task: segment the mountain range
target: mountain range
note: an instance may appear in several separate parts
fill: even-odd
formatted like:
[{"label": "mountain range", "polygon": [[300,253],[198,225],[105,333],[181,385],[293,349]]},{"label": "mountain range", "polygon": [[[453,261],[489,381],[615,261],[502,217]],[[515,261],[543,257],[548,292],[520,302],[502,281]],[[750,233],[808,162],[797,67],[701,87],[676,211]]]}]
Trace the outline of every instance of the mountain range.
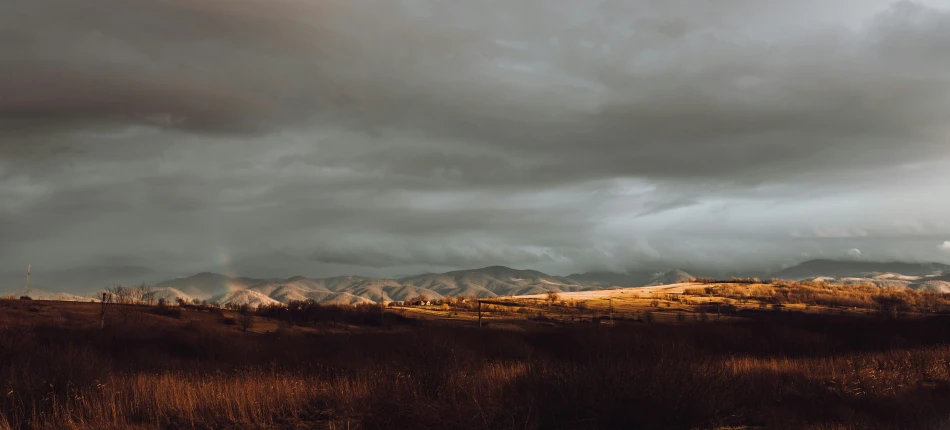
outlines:
[{"label": "mountain range", "polygon": [[[608,288],[671,284],[685,281],[693,276],[682,270],[660,271],[639,271],[623,273],[605,272],[591,272],[560,276],[553,276],[538,271],[514,269],[502,266],[492,266],[479,269],[424,274],[395,279],[349,276],[316,279],[299,276],[283,279],[262,279],[230,276],[207,272],[161,282],[152,286],[156,297],[173,303],[177,298],[227,304],[255,306],[308,299],[327,304],[352,304],[403,301],[423,296],[430,299],[460,296],[492,297],[535,294],[551,291],[561,292],[594,290]],[[791,280],[818,280],[841,283],[870,283],[884,287],[927,289],[950,292],[950,265],[935,263],[881,263],[850,261],[811,260],[773,273],[767,277]],[[97,293],[82,295],[52,292],[45,288],[32,287],[28,290],[16,289],[8,295],[27,295],[35,299],[66,300],[91,300]]]}]

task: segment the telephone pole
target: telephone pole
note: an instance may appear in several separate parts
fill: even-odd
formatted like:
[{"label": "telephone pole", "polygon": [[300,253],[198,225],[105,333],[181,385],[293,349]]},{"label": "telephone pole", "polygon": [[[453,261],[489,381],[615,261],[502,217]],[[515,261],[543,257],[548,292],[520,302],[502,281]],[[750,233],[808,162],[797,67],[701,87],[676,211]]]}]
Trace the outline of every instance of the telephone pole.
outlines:
[{"label": "telephone pole", "polygon": [[479,299],[477,302],[478,306],[478,327],[481,328],[482,326],[482,303]]},{"label": "telephone pole", "polygon": [[30,277],[31,269],[31,264],[28,264],[28,270],[25,287],[25,293],[29,288]]}]

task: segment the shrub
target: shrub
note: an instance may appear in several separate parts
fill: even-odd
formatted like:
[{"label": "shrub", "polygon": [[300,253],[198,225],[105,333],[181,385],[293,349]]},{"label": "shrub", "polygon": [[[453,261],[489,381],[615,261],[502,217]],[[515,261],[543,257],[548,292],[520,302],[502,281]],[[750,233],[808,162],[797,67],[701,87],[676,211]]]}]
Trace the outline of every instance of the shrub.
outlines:
[{"label": "shrub", "polygon": [[172,318],[180,319],[182,315],[182,308],[178,307],[159,306],[152,308],[152,312],[155,314]]},{"label": "shrub", "polygon": [[242,312],[238,320],[242,331],[245,332],[254,327],[254,323],[253,316],[250,312],[246,311]]},{"label": "shrub", "polygon": [[19,300],[33,300],[30,296],[26,295],[23,295],[19,297]]}]

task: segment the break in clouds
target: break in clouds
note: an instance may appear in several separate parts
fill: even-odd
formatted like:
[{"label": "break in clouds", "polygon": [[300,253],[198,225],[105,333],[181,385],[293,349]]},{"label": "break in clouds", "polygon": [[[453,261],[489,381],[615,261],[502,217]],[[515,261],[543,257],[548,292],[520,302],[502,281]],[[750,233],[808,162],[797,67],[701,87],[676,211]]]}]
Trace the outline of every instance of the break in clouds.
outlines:
[{"label": "break in clouds", "polygon": [[826,1],[649,1],[271,0],[124,1],[0,0],[0,205],[0,283],[18,286],[27,263],[33,264],[37,284],[83,288],[105,282],[149,281],[206,270],[254,276],[366,274],[384,276],[500,264],[564,274],[579,271],[683,267],[713,270],[766,270],[818,257],[949,262],[950,110],[950,8],[944,2]]}]

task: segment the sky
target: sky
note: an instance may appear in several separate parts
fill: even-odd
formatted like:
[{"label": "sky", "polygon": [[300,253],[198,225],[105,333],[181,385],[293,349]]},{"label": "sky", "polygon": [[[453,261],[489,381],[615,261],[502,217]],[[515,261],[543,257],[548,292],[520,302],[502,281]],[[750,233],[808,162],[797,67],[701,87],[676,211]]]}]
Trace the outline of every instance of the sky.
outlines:
[{"label": "sky", "polygon": [[801,0],[796,2],[752,0],[186,0],[0,0],[0,203],[0,286],[21,286],[27,265],[33,264],[33,283],[80,291],[112,283],[149,282],[206,271],[260,277],[359,275],[395,276],[499,264],[560,274],[593,270],[771,270],[816,258],[950,262],[950,5],[949,1]]}]

